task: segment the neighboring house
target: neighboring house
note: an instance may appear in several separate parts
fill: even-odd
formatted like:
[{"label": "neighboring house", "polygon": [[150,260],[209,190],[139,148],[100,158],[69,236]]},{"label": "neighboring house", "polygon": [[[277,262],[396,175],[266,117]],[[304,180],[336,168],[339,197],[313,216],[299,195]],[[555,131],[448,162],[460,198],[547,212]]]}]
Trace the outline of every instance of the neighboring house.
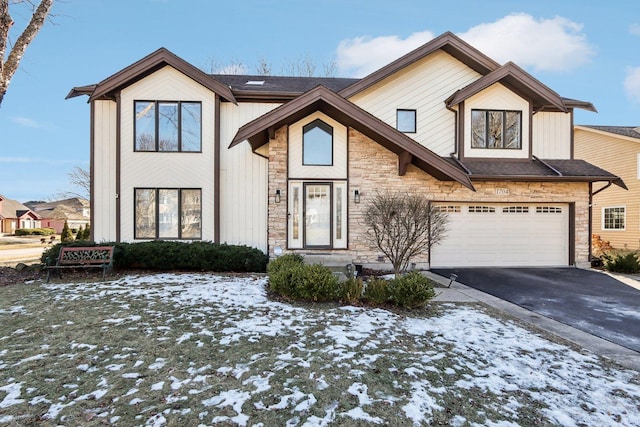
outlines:
[{"label": "neighboring house", "polygon": [[14,234],[16,229],[22,228],[26,229],[39,228],[41,227],[41,217],[26,206],[16,201],[0,195],[0,234]]},{"label": "neighboring house", "polygon": [[367,243],[363,215],[367,205],[379,190],[423,195],[449,214],[450,222],[446,240],[415,261],[421,266],[533,266],[589,264],[589,204],[591,183],[602,181],[625,185],[615,175],[573,157],[573,108],[595,109],[590,103],[564,98],[512,63],[501,65],[449,32],[444,34],[366,77],[360,79],[209,75],[162,48],[96,84],[73,88],[68,97],[88,95],[91,108],[92,233],[96,241],[139,241],[153,239],[207,240],[258,247],[273,256],[287,251],[368,265],[383,261],[382,254]]},{"label": "neighboring house", "polygon": [[76,197],[50,202],[28,202],[24,204],[36,212],[42,217],[42,227],[53,228],[59,234],[61,234],[65,221],[71,229],[86,228],[90,223],[90,202],[84,198]]},{"label": "neighboring house", "polygon": [[640,127],[626,126],[601,126],[579,125],[574,130],[575,157],[580,158],[606,169],[623,179],[628,187],[629,191],[614,187],[598,193],[602,185],[593,187],[592,220],[592,233],[615,248],[640,249]]}]

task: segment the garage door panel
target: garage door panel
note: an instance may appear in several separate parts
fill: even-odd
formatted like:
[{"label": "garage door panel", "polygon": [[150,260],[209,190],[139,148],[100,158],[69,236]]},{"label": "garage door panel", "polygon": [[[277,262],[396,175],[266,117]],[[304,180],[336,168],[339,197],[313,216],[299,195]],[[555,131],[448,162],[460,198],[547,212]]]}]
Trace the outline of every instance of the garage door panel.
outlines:
[{"label": "garage door panel", "polygon": [[449,221],[447,235],[443,241],[432,249],[431,265],[435,267],[472,266],[568,266],[568,204],[506,204],[459,204],[459,211],[449,212]]}]

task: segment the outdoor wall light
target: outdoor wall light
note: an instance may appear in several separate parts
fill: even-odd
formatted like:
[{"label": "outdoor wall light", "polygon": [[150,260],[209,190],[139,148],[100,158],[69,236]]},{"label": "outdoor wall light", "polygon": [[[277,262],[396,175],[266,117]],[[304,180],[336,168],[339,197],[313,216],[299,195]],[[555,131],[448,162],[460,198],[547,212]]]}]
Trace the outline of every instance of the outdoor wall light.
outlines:
[{"label": "outdoor wall light", "polygon": [[359,190],[356,189],[354,192],[354,203],[360,203],[360,194]]},{"label": "outdoor wall light", "polygon": [[281,193],[280,189],[277,189],[275,193],[275,203],[280,203],[281,201]]}]

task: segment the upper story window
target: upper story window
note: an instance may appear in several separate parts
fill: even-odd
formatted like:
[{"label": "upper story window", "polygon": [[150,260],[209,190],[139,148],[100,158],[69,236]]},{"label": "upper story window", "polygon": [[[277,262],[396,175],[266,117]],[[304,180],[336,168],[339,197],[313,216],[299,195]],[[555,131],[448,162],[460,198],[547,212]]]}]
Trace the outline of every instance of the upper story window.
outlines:
[{"label": "upper story window", "polygon": [[331,126],[319,119],[317,119],[303,127],[303,165],[308,165],[329,166],[333,165],[333,129]]},{"label": "upper story window", "polygon": [[521,133],[522,125],[522,111],[490,110],[478,110],[474,109],[471,113],[471,148],[504,149],[522,149],[522,137]]},{"label": "upper story window", "polygon": [[200,152],[202,146],[201,119],[201,102],[159,101],[135,101],[135,151],[168,152]]},{"label": "upper story window", "polygon": [[397,130],[406,133],[416,133],[416,110],[398,109],[397,112]]}]

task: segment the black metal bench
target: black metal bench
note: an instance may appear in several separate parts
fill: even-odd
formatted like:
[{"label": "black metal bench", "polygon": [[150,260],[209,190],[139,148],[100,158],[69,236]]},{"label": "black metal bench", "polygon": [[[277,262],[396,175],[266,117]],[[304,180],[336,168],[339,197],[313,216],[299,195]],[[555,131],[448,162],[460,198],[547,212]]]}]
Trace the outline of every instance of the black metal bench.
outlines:
[{"label": "black metal bench", "polygon": [[93,247],[62,247],[57,260],[55,264],[52,264],[51,260],[47,259],[47,264],[43,267],[47,272],[46,282],[49,282],[51,270],[57,271],[60,278],[62,277],[61,273],[61,269],[79,268],[102,268],[103,272],[102,279],[104,282],[107,270],[111,270],[113,265],[113,246],[97,246]]}]

